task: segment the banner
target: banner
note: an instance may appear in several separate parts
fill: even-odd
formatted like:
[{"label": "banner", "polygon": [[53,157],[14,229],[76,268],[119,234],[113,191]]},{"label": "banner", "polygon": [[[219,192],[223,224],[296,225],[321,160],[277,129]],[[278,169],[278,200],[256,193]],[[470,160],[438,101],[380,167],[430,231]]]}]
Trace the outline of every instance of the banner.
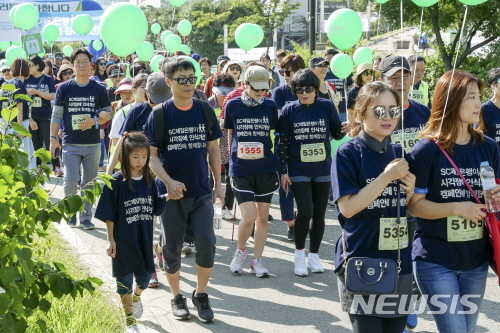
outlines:
[{"label": "banner", "polygon": [[[251,50],[247,52],[241,49],[237,48],[229,48],[227,56],[232,60],[237,61],[251,61],[256,60],[256,61],[260,60],[260,56],[267,53],[266,52],[268,49],[267,47],[259,47]],[[276,52],[275,47],[269,47],[269,54],[271,60],[275,60]]]}]

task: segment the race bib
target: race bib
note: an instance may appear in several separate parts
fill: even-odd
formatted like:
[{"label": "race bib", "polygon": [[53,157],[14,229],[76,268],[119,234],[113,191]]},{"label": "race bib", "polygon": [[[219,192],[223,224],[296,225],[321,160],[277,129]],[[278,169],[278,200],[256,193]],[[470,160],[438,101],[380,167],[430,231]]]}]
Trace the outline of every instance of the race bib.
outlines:
[{"label": "race bib", "polygon": [[41,97],[37,96],[35,96],[33,97],[32,98],[33,101],[31,105],[33,107],[42,107],[42,101]]},{"label": "race bib", "polygon": [[263,143],[255,142],[239,142],[238,145],[238,150],[237,154],[238,158],[243,159],[249,159],[251,160],[256,159],[260,159],[264,157],[264,148]]},{"label": "race bib", "polygon": [[407,247],[409,242],[408,232],[407,221],[405,217],[401,217],[399,226],[397,223],[397,218],[380,218],[379,246],[379,250],[398,250],[398,236],[399,238],[399,249],[403,249]]},{"label": "race bib", "polygon": [[481,239],[484,233],[484,221],[482,220],[477,223],[475,223],[471,220],[464,218],[465,217],[455,215],[456,216],[447,217],[447,240],[450,242],[461,242],[474,240]]},{"label": "race bib", "polygon": [[416,90],[410,90],[409,97],[409,99],[416,101],[422,104],[423,104],[424,100],[424,95],[422,91]]},{"label": "race bib", "polygon": [[391,135],[391,139],[392,143],[401,145],[404,148],[405,152],[409,152],[416,145],[420,139],[419,134],[419,132],[412,132],[408,133],[399,133],[393,134]]},{"label": "race bib", "polygon": [[77,115],[72,115],[72,129],[75,130],[81,130],[81,128],[79,128],[79,124],[83,122],[88,118],[91,116],[88,114],[79,114]]},{"label": "race bib", "polygon": [[326,158],[326,152],[325,148],[324,143],[315,143],[311,144],[302,144],[301,147],[300,151],[301,161],[304,162],[317,162],[324,161]]},{"label": "race bib", "polygon": [[338,105],[342,100],[342,95],[340,93],[336,92],[334,92],[333,95],[333,101],[336,106],[338,106]]}]

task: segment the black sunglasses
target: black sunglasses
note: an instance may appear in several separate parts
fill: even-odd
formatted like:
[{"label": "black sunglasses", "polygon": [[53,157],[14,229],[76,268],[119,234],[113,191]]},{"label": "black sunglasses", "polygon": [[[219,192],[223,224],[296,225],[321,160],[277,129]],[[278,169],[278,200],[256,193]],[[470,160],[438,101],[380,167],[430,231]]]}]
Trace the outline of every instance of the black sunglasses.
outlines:
[{"label": "black sunglasses", "polygon": [[11,70],[9,69],[4,69],[3,68],[2,73],[5,73]]},{"label": "black sunglasses", "polygon": [[227,68],[229,69],[227,70],[234,71],[241,71],[241,67],[237,66],[231,66]]},{"label": "black sunglasses", "polygon": [[180,85],[185,85],[189,83],[190,84],[195,84],[198,78],[199,77],[193,76],[192,77],[184,78],[171,78],[171,80],[175,80]]},{"label": "black sunglasses", "polygon": [[305,92],[307,93],[311,93],[314,92],[315,88],[312,86],[307,86],[305,87],[299,87],[294,90],[297,95],[302,94]]},{"label": "black sunglasses", "polygon": [[109,77],[111,78],[123,77],[126,75],[122,73],[118,74],[114,74]]},{"label": "black sunglasses", "polygon": [[324,68],[322,69],[327,68],[330,66],[326,63],[323,63],[318,65],[312,66],[318,68]]},{"label": "black sunglasses", "polygon": [[373,71],[371,70],[366,70],[361,73],[366,76],[371,76],[373,75]]},{"label": "black sunglasses", "polygon": [[99,63],[99,66],[105,66],[107,64],[105,63]]},{"label": "black sunglasses", "polygon": [[56,57],[55,58],[55,59],[62,60],[63,58],[58,56]]},{"label": "black sunglasses", "polygon": [[267,89],[257,89],[253,88],[250,84],[251,91],[252,90],[256,92],[262,92],[260,91],[265,92],[266,92],[270,89],[265,88]]},{"label": "black sunglasses", "polygon": [[295,72],[292,70],[290,70],[286,71],[288,70],[283,71],[285,70],[280,70],[279,73],[282,76],[291,76],[291,72]]},{"label": "black sunglasses", "polygon": [[63,71],[65,72],[61,72],[61,75],[73,75],[73,71]]},{"label": "black sunglasses", "polygon": [[379,119],[384,119],[388,113],[391,119],[399,119],[401,116],[401,107],[399,106],[393,106],[388,109],[384,106],[375,106],[374,109],[374,113],[376,118]]}]

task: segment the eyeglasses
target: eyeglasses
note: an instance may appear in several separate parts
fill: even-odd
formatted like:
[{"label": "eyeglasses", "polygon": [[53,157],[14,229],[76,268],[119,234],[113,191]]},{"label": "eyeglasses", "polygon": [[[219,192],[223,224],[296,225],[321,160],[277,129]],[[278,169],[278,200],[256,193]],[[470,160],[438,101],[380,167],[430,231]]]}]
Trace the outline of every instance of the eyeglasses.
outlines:
[{"label": "eyeglasses", "polygon": [[280,70],[279,73],[282,76],[291,76],[291,73],[296,71],[290,70]]},{"label": "eyeglasses", "polygon": [[60,73],[62,74],[61,75],[65,76],[69,75],[73,75],[73,71],[64,71]]},{"label": "eyeglasses", "polygon": [[86,66],[90,64],[91,63],[87,61],[85,62],[74,62],[74,65],[77,66]]},{"label": "eyeglasses", "polygon": [[257,89],[253,88],[250,84],[251,91],[252,90],[256,92],[262,92],[260,91],[265,92],[266,92],[270,89],[265,88],[267,89]]},{"label": "eyeglasses", "polygon": [[60,60],[64,59],[63,58],[58,56],[59,57],[55,57],[55,59]]},{"label": "eyeglasses", "polygon": [[122,73],[119,74],[116,74],[110,75],[110,78],[114,78],[123,77],[126,75]]},{"label": "eyeglasses", "polygon": [[325,69],[329,67],[330,66],[326,63],[324,63],[319,65],[315,65],[312,67],[319,68]]},{"label": "eyeglasses", "polygon": [[295,93],[298,95],[305,93],[303,92],[310,93],[314,92],[315,88],[316,87],[311,86],[307,86],[305,87],[299,87],[294,89]]},{"label": "eyeglasses", "polygon": [[10,69],[4,69],[3,68],[2,73],[5,73],[9,71],[10,73]]},{"label": "eyeglasses", "polygon": [[375,106],[374,109],[374,114],[377,119],[384,119],[388,113],[391,119],[399,119],[401,116],[401,107],[399,106],[393,106],[388,109],[384,106]]},{"label": "eyeglasses", "polygon": [[171,78],[171,80],[175,80],[180,85],[185,85],[189,83],[190,84],[195,84],[198,78],[199,77],[193,76],[192,77],[184,78]]},{"label": "eyeglasses", "polygon": [[409,75],[405,75],[401,77],[387,77],[387,80],[393,83],[395,83],[408,80],[409,78],[410,80],[410,76]]},{"label": "eyeglasses", "polygon": [[368,76],[372,76],[373,74],[373,70],[366,70],[362,72],[363,75]]},{"label": "eyeglasses", "polygon": [[241,71],[241,67],[237,66],[231,66],[227,68],[231,71]]}]

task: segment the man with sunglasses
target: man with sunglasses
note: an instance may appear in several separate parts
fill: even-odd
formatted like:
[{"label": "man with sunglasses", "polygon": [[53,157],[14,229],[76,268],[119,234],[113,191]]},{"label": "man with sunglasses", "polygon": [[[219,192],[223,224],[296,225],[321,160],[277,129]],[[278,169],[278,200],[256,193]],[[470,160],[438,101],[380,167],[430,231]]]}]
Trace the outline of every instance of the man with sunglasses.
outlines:
[{"label": "man with sunglasses", "polygon": [[[177,57],[169,58],[163,65],[162,69],[167,85],[171,88],[172,98],[161,104],[165,125],[163,142],[158,143],[156,139],[155,120],[154,110],[149,117],[144,131],[149,140],[151,151],[150,164],[153,171],[167,188],[170,199],[164,212],[161,216],[164,243],[162,250],[165,271],[173,297],[171,301],[172,313],[175,319],[184,320],[190,317],[185,298],[181,293],[180,284],[181,252],[186,231],[190,229],[196,249],[197,286],[192,295],[192,301],[198,311],[198,316],[202,322],[212,322],[214,317],[206,291],[215,257],[215,237],[213,227],[213,203],[217,197],[224,200],[224,193],[221,186],[221,157],[217,139],[223,136],[218,121],[213,121],[209,129],[206,113],[207,108],[214,112],[206,102],[193,98],[197,80],[194,66],[188,59]],[[208,177],[208,164],[210,164],[214,179],[214,192],[210,187]],[[213,113],[213,119],[217,118]]]}]

